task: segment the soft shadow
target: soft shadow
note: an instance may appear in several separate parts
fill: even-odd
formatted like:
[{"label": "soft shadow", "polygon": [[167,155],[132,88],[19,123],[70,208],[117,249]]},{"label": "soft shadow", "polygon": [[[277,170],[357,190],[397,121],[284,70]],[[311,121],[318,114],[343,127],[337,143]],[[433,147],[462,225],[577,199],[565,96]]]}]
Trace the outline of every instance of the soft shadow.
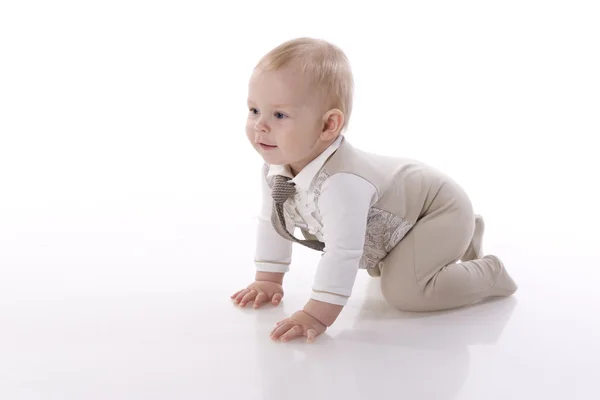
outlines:
[{"label": "soft shadow", "polygon": [[[469,375],[470,357],[468,346],[480,344],[493,344],[498,341],[517,303],[515,297],[481,303],[477,305],[444,312],[428,313],[404,313],[393,309],[383,302],[377,290],[378,280],[374,279],[369,285],[365,299],[349,329],[339,330],[333,328],[311,345],[298,341],[287,343],[271,342],[264,324],[258,324],[257,337],[259,367],[262,384],[263,399],[329,399],[333,398],[356,399],[454,399],[459,395]],[[282,309],[275,309],[258,317],[262,321],[273,321],[285,316]]]}]

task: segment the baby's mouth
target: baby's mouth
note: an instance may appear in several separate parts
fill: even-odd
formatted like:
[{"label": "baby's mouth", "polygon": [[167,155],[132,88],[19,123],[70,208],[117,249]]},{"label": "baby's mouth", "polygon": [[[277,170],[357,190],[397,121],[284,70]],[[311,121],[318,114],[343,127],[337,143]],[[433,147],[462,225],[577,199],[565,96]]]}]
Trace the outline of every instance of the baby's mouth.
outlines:
[{"label": "baby's mouth", "polygon": [[275,149],[277,146],[265,144],[263,143],[259,143],[259,144],[261,148],[266,150]]}]

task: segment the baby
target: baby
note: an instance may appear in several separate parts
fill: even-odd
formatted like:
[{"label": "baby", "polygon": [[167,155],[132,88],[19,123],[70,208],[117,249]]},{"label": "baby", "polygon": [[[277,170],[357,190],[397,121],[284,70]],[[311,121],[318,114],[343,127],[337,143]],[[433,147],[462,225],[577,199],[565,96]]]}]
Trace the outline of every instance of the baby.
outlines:
[{"label": "baby", "polygon": [[[353,147],[344,136],[352,111],[353,77],[347,57],[339,48],[323,40],[300,38],[281,44],[263,57],[254,69],[249,84],[246,136],[265,161],[262,179],[263,201],[258,224],[255,262],[256,272],[255,281],[232,296],[233,302],[243,307],[252,301],[255,309],[266,303],[278,304],[283,298],[283,279],[291,264],[292,243],[299,243],[322,253],[309,299],[304,308],[278,323],[271,333],[271,339],[286,341],[305,336],[310,343],[333,324],[350,297],[358,269],[365,269],[371,276],[379,277],[384,298],[395,308],[406,311],[437,311],[469,305],[490,297],[511,296],[518,288],[497,256],[482,254],[483,219],[474,213],[469,197],[455,181],[432,167],[409,159],[385,157],[364,152]],[[303,238],[295,236],[294,228],[300,228]]]}]

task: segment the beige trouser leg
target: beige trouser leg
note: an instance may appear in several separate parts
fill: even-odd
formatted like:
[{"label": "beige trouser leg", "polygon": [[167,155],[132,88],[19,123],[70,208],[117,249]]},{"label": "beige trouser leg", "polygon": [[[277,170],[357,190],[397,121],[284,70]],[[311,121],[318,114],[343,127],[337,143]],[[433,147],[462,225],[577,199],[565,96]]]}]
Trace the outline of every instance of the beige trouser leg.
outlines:
[{"label": "beige trouser leg", "polygon": [[405,311],[433,311],[454,308],[475,303],[488,297],[509,296],[517,290],[517,286],[506,271],[502,262],[495,256],[490,255],[468,261],[456,262],[461,258],[469,259],[468,255],[474,254],[470,245],[475,229],[475,218],[470,201],[461,189],[451,184],[440,191],[430,209],[415,225],[405,237],[388,255],[381,263],[381,286],[384,297],[392,306]]}]

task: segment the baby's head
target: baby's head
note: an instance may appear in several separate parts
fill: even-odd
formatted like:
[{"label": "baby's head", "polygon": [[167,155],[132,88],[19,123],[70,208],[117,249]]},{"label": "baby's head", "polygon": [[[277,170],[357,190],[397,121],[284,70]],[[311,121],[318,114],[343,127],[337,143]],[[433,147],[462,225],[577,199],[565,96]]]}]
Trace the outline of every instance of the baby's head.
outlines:
[{"label": "baby's head", "polygon": [[353,77],[348,60],[343,52],[337,47],[325,41],[307,38],[299,38],[284,43],[267,53],[259,62],[255,68],[249,82],[248,101],[249,113],[246,126],[247,137],[268,164],[289,165],[295,175],[328,147],[347,127],[352,110],[353,90]]}]

